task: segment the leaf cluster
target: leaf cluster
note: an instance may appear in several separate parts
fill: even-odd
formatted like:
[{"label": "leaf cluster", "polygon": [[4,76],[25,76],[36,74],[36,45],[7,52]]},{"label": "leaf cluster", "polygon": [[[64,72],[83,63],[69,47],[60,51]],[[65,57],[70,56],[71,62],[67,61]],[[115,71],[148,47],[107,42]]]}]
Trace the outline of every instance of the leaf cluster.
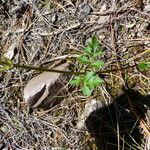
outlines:
[{"label": "leaf cluster", "polygon": [[84,95],[86,96],[90,96],[95,88],[103,83],[103,79],[100,78],[96,73],[96,72],[102,68],[105,64],[102,60],[98,60],[104,55],[104,53],[98,40],[95,35],[84,49],[83,48],[83,53],[80,55],[79,56],[77,60],[78,63],[81,64],[81,69],[85,67],[86,65],[86,70],[90,70],[91,71],[87,71],[84,75],[75,76],[73,80],[71,82],[72,85],[77,86],[81,86],[81,89]]},{"label": "leaf cluster", "polygon": [[89,65],[87,66],[91,69],[97,70],[101,69],[104,65],[104,62],[101,60],[99,60],[97,59],[104,55],[104,53],[98,40],[95,35],[88,44],[83,50],[83,54],[81,54],[78,58],[79,63],[86,65]]},{"label": "leaf cluster", "polygon": [[146,71],[150,70],[150,61],[145,62],[147,61],[142,61],[144,62],[140,62],[138,65],[138,68],[142,71]]}]

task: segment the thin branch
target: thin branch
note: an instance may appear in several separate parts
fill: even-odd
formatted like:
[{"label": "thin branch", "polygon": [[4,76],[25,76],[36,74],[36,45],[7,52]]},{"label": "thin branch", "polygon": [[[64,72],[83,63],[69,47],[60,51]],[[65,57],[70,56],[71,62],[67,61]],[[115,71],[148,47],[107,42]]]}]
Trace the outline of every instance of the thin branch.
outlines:
[{"label": "thin branch", "polygon": [[[26,69],[29,70],[27,69],[32,70],[39,71],[44,72],[44,71],[48,72],[63,73],[71,75],[81,75],[86,73],[84,72],[77,72],[67,71],[52,69],[47,69],[43,67],[36,67],[27,65],[23,65],[19,64],[15,63],[17,64],[12,64],[12,66],[16,68]],[[8,65],[9,67],[10,63],[4,61],[0,61],[0,64],[3,65]]]},{"label": "thin branch", "polygon": [[[12,63],[14,64],[11,64],[13,66],[13,68],[19,68],[29,70],[33,70],[42,72],[46,71],[47,72],[51,72],[62,73],[70,75],[82,75],[86,74],[87,71],[85,70],[84,72],[80,72],[66,71],[59,70],[53,69],[47,69],[44,67],[36,67],[27,65],[23,65]],[[97,71],[96,73],[100,75],[103,74],[112,72],[123,71],[128,69],[131,68],[135,67],[137,65],[133,65],[131,66],[127,66],[123,68],[111,69],[106,70],[102,71]],[[5,61],[0,61],[0,65],[6,65],[10,66],[10,64],[10,63],[9,63]]]}]

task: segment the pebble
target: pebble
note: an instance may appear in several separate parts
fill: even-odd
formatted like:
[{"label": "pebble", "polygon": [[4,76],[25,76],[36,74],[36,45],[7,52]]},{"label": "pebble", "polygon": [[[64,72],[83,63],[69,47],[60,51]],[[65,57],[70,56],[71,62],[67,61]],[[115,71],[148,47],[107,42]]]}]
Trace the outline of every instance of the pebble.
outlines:
[{"label": "pebble", "polygon": [[90,6],[87,4],[81,4],[79,7],[79,11],[81,15],[85,15],[85,16],[90,14],[91,10],[92,10]]}]

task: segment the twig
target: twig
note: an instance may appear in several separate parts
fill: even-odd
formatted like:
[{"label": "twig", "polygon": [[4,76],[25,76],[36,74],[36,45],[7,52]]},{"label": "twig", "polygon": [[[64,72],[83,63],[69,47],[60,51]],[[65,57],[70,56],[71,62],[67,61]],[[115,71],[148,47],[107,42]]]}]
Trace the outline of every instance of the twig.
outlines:
[{"label": "twig", "polygon": [[146,16],[150,17],[150,14],[146,13],[132,7],[133,8],[129,8],[130,10],[135,11],[144,16]]},{"label": "twig", "polygon": [[120,8],[115,10],[111,10],[106,12],[93,12],[90,14],[94,15],[98,15],[103,16],[111,15],[115,13],[126,12],[124,11],[129,10],[127,9],[131,7],[131,5],[127,5],[125,6],[124,6]]},{"label": "twig", "polygon": [[[17,68],[26,69],[39,71],[44,72],[44,71],[49,72],[63,73],[73,75],[80,75],[81,73],[81,75],[86,73],[84,72],[79,72],[65,71],[53,69],[47,69],[43,67],[37,67],[26,65],[22,65],[15,63],[17,64],[10,64],[14,67]],[[0,64],[3,65],[8,65],[9,67],[10,63],[4,61],[0,61]]]},{"label": "twig", "polygon": [[122,74],[121,69],[122,68],[119,62],[119,58],[117,52],[116,45],[115,34],[115,30],[113,25],[113,21],[116,21],[114,20],[113,19],[114,15],[112,15],[111,18],[111,45],[114,51],[116,58],[117,61],[116,61],[118,69],[118,71],[122,79],[124,87],[125,86],[126,86],[124,79]]},{"label": "twig", "polygon": [[128,64],[132,61],[133,61],[138,58],[145,54],[150,52],[150,49],[146,49],[148,50],[145,50],[142,52],[133,57],[128,59],[127,64]]},{"label": "twig", "polygon": [[[53,69],[48,69],[44,67],[37,67],[26,65],[15,64],[11,64],[13,67],[14,68],[19,68],[29,70],[33,70],[42,72],[46,71],[44,72],[51,72],[62,73],[72,75],[84,75],[87,71],[85,70],[84,72],[80,72],[66,71],[59,70]],[[95,73],[101,75],[103,74],[113,72],[122,71],[132,68],[136,67],[136,63],[135,65],[129,66],[124,67],[115,69],[110,69],[102,71],[98,71]],[[4,61],[0,61],[0,65],[7,65],[9,66],[10,64],[9,63]]]}]

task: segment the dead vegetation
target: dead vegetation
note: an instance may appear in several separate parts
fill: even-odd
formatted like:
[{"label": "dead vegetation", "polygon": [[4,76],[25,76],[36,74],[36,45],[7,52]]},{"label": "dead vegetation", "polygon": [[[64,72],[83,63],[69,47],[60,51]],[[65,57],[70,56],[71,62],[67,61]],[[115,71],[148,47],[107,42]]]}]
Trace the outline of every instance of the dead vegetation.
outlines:
[{"label": "dead vegetation", "polygon": [[[150,0],[132,0],[134,1],[122,0],[118,1],[112,0],[86,0],[82,1],[74,0],[45,0],[41,1],[35,0],[22,1],[8,0],[1,0],[0,5],[0,56],[5,56],[12,60],[16,63],[34,66],[41,66],[48,67],[55,64],[57,60],[65,59],[73,66],[71,70],[79,71],[78,64],[70,57],[82,50],[92,36],[96,35],[101,42],[105,52],[104,61],[106,65],[102,70],[120,68],[137,64],[142,60],[148,60],[150,57],[149,51],[150,47]],[[0,72],[0,149],[35,149],[39,150],[58,149],[66,149],[83,150],[87,149],[92,150],[96,149],[95,143],[89,134],[86,129],[80,131],[76,126],[83,112],[86,103],[94,98],[98,101],[102,101],[107,104],[112,102],[114,97],[118,96],[126,79],[131,88],[137,90],[144,95],[150,94],[150,71],[141,72],[135,67],[125,70],[125,71],[106,73],[105,78],[106,83],[95,91],[92,97],[88,98],[81,95],[79,89],[75,88],[68,90],[72,87],[67,83],[65,96],[63,94],[63,101],[48,110],[35,109],[32,114],[28,114],[27,108],[23,98],[23,92],[24,88],[30,79],[39,73],[32,70],[27,70],[15,68],[4,72]],[[150,145],[150,138],[141,131],[143,135],[142,141],[140,145],[135,141],[135,145],[137,145],[137,149],[148,149]],[[146,124],[150,127],[150,115],[149,111],[150,107],[149,102],[144,105],[147,112],[145,119]],[[119,128],[117,134],[119,134]]]}]

